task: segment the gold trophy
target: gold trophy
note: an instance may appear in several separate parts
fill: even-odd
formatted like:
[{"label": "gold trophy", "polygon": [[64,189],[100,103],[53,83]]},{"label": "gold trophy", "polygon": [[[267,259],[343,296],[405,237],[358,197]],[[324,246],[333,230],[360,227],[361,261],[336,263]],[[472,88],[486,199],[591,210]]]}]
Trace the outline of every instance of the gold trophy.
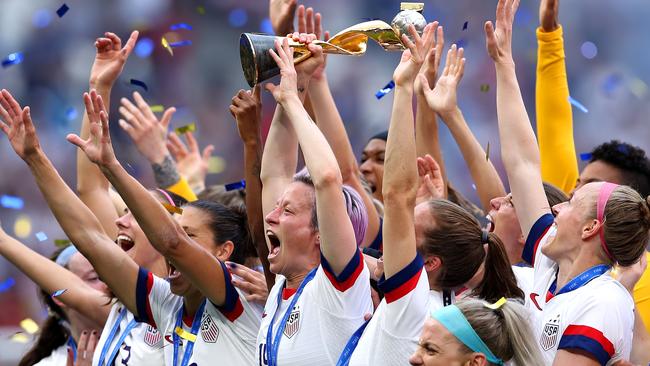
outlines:
[{"label": "gold trophy", "polygon": [[[401,51],[406,49],[401,40],[401,34],[408,34],[408,26],[413,24],[420,35],[426,25],[426,21],[421,13],[424,7],[424,3],[401,3],[400,11],[393,20],[390,25],[380,20],[373,20],[357,24],[347,28],[333,36],[327,42],[318,40],[311,43],[323,47],[323,53],[359,56],[366,52],[368,40],[372,39],[387,51]],[[282,37],[251,33],[243,33],[240,37],[240,58],[246,80],[251,87],[272,77],[279,74],[279,69],[268,51],[275,48],[274,41]],[[289,39],[289,46],[294,48],[294,63],[297,64],[309,58],[311,54],[306,45]]]}]

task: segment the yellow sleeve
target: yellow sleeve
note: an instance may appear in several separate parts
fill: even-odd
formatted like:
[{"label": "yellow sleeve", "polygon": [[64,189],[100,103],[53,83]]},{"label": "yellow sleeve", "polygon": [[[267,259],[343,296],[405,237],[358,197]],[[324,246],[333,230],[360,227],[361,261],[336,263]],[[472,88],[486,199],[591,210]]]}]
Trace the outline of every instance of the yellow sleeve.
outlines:
[{"label": "yellow sleeve", "polygon": [[173,185],[165,188],[165,189],[178,195],[184,198],[190,202],[195,201],[199,198],[195,194],[191,189],[186,179],[182,177],[179,181]]},{"label": "yellow sleeve", "polygon": [[569,93],[565,62],[562,26],[551,32],[543,32],[541,28],[537,28],[538,50],[538,57],[536,87],[537,134],[541,157],[541,171],[543,180],[557,186],[567,194],[574,188],[579,175],[578,166],[573,135],[573,126],[571,105],[568,101]]},{"label": "yellow sleeve", "polygon": [[[650,265],[645,271],[642,276],[637,283],[634,289],[634,299],[636,306],[636,310],[637,314],[640,314],[649,332],[650,332],[650,328],[648,328],[650,325]],[[646,253],[646,257],[650,260],[650,253]]]}]

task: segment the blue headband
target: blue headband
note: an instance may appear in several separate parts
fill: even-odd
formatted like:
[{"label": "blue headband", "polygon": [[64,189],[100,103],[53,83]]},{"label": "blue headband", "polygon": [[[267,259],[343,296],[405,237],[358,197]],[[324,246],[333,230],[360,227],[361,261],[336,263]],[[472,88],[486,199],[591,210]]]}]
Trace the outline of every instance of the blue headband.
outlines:
[{"label": "blue headband", "polygon": [[430,315],[439,322],[460,341],[473,351],[484,354],[487,360],[491,363],[499,365],[504,365],[503,361],[494,355],[487,345],[483,342],[457,306],[453,305],[450,305],[437,310]]},{"label": "blue headband", "polygon": [[71,258],[74,254],[78,253],[78,252],[77,248],[73,245],[69,245],[71,246],[66,247],[57,257],[55,262],[59,265],[63,267],[65,267],[68,265]]}]

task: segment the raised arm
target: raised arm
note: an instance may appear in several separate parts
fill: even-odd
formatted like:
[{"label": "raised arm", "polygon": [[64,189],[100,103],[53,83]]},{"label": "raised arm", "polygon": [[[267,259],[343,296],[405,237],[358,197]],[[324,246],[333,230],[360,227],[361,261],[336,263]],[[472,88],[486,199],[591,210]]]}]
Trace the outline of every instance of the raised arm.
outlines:
[{"label": "raised arm", "polygon": [[58,290],[67,289],[64,293],[56,298],[69,307],[78,311],[83,315],[92,320],[101,328],[107,319],[110,308],[107,303],[108,297],[104,294],[88,285],[78,276],[47,258],[34,251],[9,235],[0,226],[0,255],[16,266],[22,272],[46,292],[51,294]]},{"label": "raised arm", "polygon": [[420,73],[424,75],[426,79],[416,78],[415,85],[414,84],[417,104],[415,119],[416,152],[418,157],[423,157],[428,154],[432,156],[439,165],[442,176],[444,180],[444,197],[447,197],[447,179],[445,166],[439,139],[439,133],[436,112],[430,108],[426,100],[422,83],[426,80],[427,86],[431,88],[435,87],[439,66],[444,48],[444,32],[443,27],[434,22],[434,28],[436,37],[435,42],[435,51],[428,54],[421,69]]},{"label": "raised arm", "polygon": [[270,272],[268,258],[269,250],[266,243],[264,228],[264,217],[262,209],[262,184],[260,178],[262,159],[262,143],[260,133],[262,105],[261,105],[260,86],[256,86],[252,91],[241,90],[233,97],[230,111],[236,121],[239,135],[244,145],[244,166],[246,186],[246,206],[248,221],[258,256],[263,266],[268,290],[272,287],[275,281],[275,275]]},{"label": "raised arm", "polygon": [[[110,96],[113,85],[121,73],[126,62],[138,39],[138,32],[134,31],[123,48],[119,37],[113,33],[106,32],[103,37],[97,39],[95,45],[97,52],[91,71],[89,83],[91,89],[95,89],[102,98],[108,111],[110,107]],[[117,235],[117,228],[114,223],[118,216],[112,204],[109,193],[109,183],[94,164],[89,161],[83,153],[77,152],[77,190],[80,198],[90,209],[99,220],[108,236],[114,239]],[[84,113],[80,132],[81,138],[88,138],[90,124],[87,113]]]},{"label": "raised arm", "polygon": [[515,14],[519,4],[519,0],[499,0],[496,13],[496,30],[490,21],[486,22],[485,27],[488,53],[495,63],[497,79],[497,110],[502,159],[506,170],[513,197],[513,202],[517,208],[517,214],[524,237],[528,236],[530,229],[539,217],[546,213],[550,213],[550,208],[543,189],[540,167],[540,156],[534,133],[531,126],[521,94],[516,75],[514,61],[512,57],[512,26]]},{"label": "raised arm", "polygon": [[393,78],[396,86],[386,149],[382,192],[384,199],[383,252],[385,277],[390,278],[411,263],[416,255],[416,247],[414,223],[414,213],[416,193],[418,186],[418,172],[414,130],[414,119],[412,107],[413,89],[413,84],[422,64],[430,51],[433,41],[433,27],[431,23],[425,28],[422,39],[417,34],[414,27],[410,26],[409,31],[416,43],[411,42],[406,35],[401,36],[403,41],[409,49],[403,53],[400,63],[394,71]]},{"label": "raised arm", "polygon": [[[215,304],[220,305],[224,304],[226,292],[225,275],[218,259],[188,236],[183,229],[164,208],[137,180],[130,176],[117,160],[113,151],[106,114],[102,111],[100,115],[100,121],[92,121],[91,132],[91,138],[84,140],[75,135],[69,135],[68,140],[83,150],[90,160],[99,166],[102,171],[124,200],[152,245],[197,286],[201,292]],[[135,285],[138,270],[136,267],[133,281],[132,294],[135,295]],[[135,305],[135,299],[131,299],[131,305]],[[133,312],[137,313],[133,307]]]},{"label": "raised arm", "polygon": [[[356,190],[362,198],[368,213],[368,224],[365,237],[362,243],[364,247],[370,245],[376,237],[379,230],[379,216],[374,207],[371,195],[364,189],[361,180],[361,173],[344,125],[331,93],[325,70],[325,60],[322,66],[314,72],[308,91],[316,123],[329,144],[334,154],[340,170],[343,184],[347,184]],[[299,12],[299,25],[304,22],[307,33],[314,33],[319,40],[322,34],[321,16],[318,12],[312,17],[302,20]],[[329,39],[329,32],[325,32],[324,39]]]},{"label": "raised arm", "polygon": [[464,50],[456,48],[454,44],[448,52],[445,68],[433,91],[429,87],[425,75],[419,74],[420,83],[416,83],[421,89],[429,109],[439,114],[451,132],[459,147],[476,185],[478,195],[485,212],[489,211],[491,199],[505,196],[505,189],[501,180],[490,160],[486,158],[486,153],[469,128],[457,103],[457,89],[464,72],[465,59],[463,58]]},{"label": "raised arm", "polygon": [[[340,274],[358,249],[352,224],[348,216],[344,198],[342,194],[342,178],[335,156],[326,139],[305,110],[298,95],[297,84],[297,75],[293,62],[293,50],[289,48],[286,38],[282,45],[276,41],[277,54],[270,50],[272,56],[280,68],[282,77],[280,86],[271,85],[267,86],[276,100],[284,109],[295,131],[309,172],[315,188],[317,215],[319,224],[320,246],[322,252],[336,274]],[[323,58],[322,49],[309,43],[309,49],[315,59]]]},{"label": "raised arm", "polygon": [[120,126],[130,137],[138,150],[151,164],[158,187],[174,192],[189,201],[195,201],[197,197],[190,187],[188,181],[180,175],[175,162],[172,158],[168,149],[167,138],[167,129],[176,110],[173,106],[166,109],[159,121],[147,103],[138,92],[133,92],[133,102],[123,97],[119,111],[122,117],[119,121]]},{"label": "raised arm", "polygon": [[[14,150],[29,166],[38,186],[57,220],[68,237],[91,263],[99,275],[114,293],[132,312],[136,313],[135,295],[138,267],[132,259],[107,236],[98,220],[66,184],[42,150],[31,119],[29,107],[22,109],[8,91],[2,90],[0,114],[4,123],[0,123],[0,127],[7,136]],[[107,118],[100,97],[93,93],[95,97],[92,103],[89,94],[84,94],[84,99],[92,127],[93,119],[99,114],[103,120]],[[96,114],[94,110],[103,110]]]},{"label": "raised arm", "polygon": [[536,86],[536,102],[537,130],[541,159],[541,170],[544,181],[551,183],[568,193],[575,187],[579,174],[573,134],[573,124],[571,104],[568,102],[569,90],[566,70],[562,28],[558,22],[559,0],[541,0],[540,5],[540,26],[537,30],[538,52]]}]

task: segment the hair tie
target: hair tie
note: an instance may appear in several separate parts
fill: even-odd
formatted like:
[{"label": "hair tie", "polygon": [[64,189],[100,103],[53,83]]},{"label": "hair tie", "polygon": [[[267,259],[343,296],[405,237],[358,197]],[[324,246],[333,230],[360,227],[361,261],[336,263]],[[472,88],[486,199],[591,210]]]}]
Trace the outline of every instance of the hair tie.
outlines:
[{"label": "hair tie", "polygon": [[489,242],[489,235],[488,231],[484,230],[482,230],[482,232],[481,243],[484,244]]},{"label": "hair tie", "polygon": [[492,304],[490,304],[486,302],[484,302],[484,306],[493,310],[497,310],[504,305],[507,301],[508,300],[504,297],[501,297],[499,300]]},{"label": "hair tie", "polygon": [[600,189],[597,204],[597,220],[602,224],[599,230],[599,234],[601,242],[601,246],[603,250],[607,256],[612,262],[617,263],[613,256],[609,250],[605,240],[604,233],[604,226],[605,222],[604,213],[606,205],[610,197],[613,192],[618,186],[617,184],[606,182],[604,182]]},{"label": "hair tie", "polygon": [[77,248],[73,245],[69,245],[71,246],[66,247],[57,257],[55,261],[59,266],[65,267],[68,265],[71,258],[74,254],[78,253],[78,252]]}]

